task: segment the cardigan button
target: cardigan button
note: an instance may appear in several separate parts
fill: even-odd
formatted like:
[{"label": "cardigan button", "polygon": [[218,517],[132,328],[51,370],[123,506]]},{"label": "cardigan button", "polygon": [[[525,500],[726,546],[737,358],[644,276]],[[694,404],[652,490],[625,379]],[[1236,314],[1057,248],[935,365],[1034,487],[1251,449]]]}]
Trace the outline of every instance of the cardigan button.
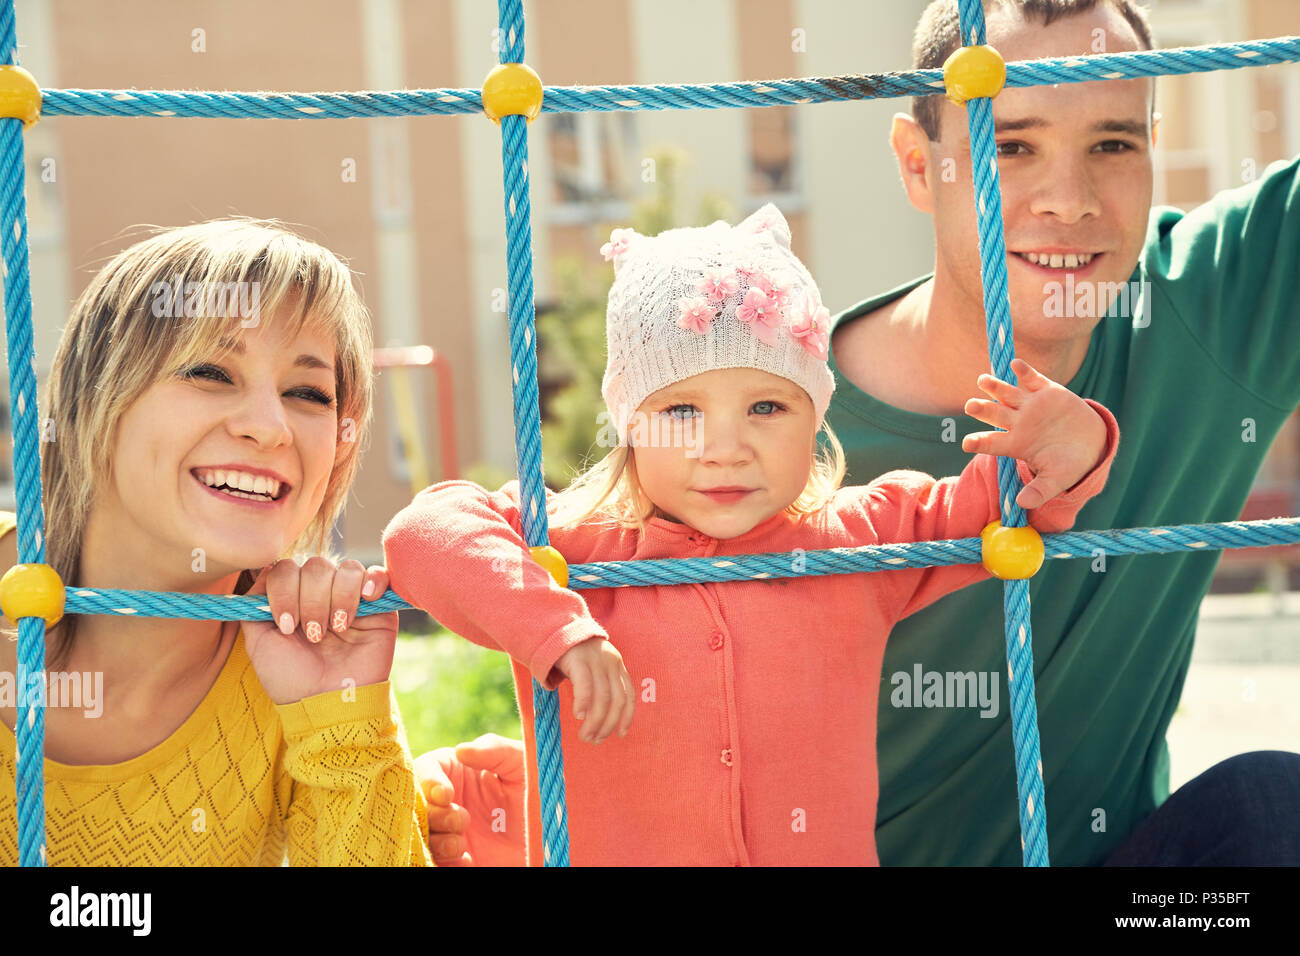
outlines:
[{"label": "cardigan button", "polygon": [[724,749],[721,753],[720,759],[725,766],[730,767],[733,765],[733,755],[731,749]]},{"label": "cardigan button", "polygon": [[710,636],[709,644],[710,648],[716,651],[723,647],[725,640],[723,633],[719,631],[714,631]]}]

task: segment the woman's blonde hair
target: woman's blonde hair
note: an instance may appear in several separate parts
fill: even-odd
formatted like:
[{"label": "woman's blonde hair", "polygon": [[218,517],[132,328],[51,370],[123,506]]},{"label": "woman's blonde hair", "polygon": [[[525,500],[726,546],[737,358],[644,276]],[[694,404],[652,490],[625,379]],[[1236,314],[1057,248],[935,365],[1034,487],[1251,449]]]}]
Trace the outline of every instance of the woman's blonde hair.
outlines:
[{"label": "woman's blonde hair", "polygon": [[[574,479],[568,487],[554,496],[548,506],[548,523],[556,528],[572,527],[588,521],[612,526],[644,530],[645,522],[655,512],[655,505],[644,492],[637,477],[634,448],[624,443],[614,448],[601,460]],[[828,422],[824,420],[819,433],[825,437],[825,443],[815,442],[809,479],[802,492],[785,510],[788,515],[797,516],[814,513],[826,505],[844,480],[846,469],[843,448]]]},{"label": "woman's blonde hair", "polygon": [[[372,337],[370,320],[347,267],[334,253],[271,222],[236,217],[159,230],[118,254],[95,276],[75,304],[56,353],[41,404],[43,416],[52,421],[53,442],[42,446],[42,473],[47,561],[67,584],[77,584],[84,533],[101,477],[110,476],[118,423],[127,409],[152,385],[191,366],[228,352],[234,341],[232,321],[288,323],[291,336],[310,323],[334,341],[337,413],[342,435],[320,510],[284,556],[303,551],[323,552],[356,473],[372,416]],[[71,648],[77,619],[73,614],[61,623],[55,659]],[[236,593],[248,589],[254,568],[242,574]],[[254,317],[238,306],[256,302]]]}]

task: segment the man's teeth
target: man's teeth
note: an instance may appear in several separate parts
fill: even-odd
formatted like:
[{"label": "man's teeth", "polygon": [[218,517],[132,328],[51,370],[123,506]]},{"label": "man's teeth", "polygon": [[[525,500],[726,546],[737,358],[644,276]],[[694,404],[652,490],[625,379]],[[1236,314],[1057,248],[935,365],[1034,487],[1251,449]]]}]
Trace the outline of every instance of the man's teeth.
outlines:
[{"label": "man's teeth", "polygon": [[259,500],[274,499],[279,496],[282,483],[264,476],[230,470],[217,469],[199,470],[198,477],[208,486],[216,488],[225,486],[227,493],[233,496]]},{"label": "man's teeth", "polygon": [[1028,252],[1026,253],[1017,253],[1033,264],[1053,268],[1076,268],[1086,266],[1091,262],[1096,254],[1043,254]]}]

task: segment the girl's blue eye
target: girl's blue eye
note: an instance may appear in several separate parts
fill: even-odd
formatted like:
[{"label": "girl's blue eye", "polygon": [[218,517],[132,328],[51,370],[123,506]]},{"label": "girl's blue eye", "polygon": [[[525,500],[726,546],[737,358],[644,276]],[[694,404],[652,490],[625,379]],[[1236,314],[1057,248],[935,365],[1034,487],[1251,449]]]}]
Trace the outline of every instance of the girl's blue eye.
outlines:
[{"label": "girl's blue eye", "polygon": [[[189,379],[194,378],[200,378],[227,383],[231,381],[227,373],[218,366],[207,364],[190,367],[181,372],[182,377]],[[327,407],[333,407],[334,399],[319,389],[312,387],[302,387],[291,391],[287,394]]]},{"label": "girl's blue eye", "polygon": [[760,415],[768,416],[776,412],[785,410],[784,406],[777,402],[768,400],[756,402],[753,408],[758,409],[762,406],[769,406],[771,410],[767,412],[759,411]]},{"label": "girl's blue eye", "polygon": [[[668,407],[665,411],[672,417],[682,420],[687,420],[697,416],[694,414],[698,411],[693,405],[687,404],[680,404]],[[692,415],[681,415],[675,414],[678,409],[692,409]]]}]

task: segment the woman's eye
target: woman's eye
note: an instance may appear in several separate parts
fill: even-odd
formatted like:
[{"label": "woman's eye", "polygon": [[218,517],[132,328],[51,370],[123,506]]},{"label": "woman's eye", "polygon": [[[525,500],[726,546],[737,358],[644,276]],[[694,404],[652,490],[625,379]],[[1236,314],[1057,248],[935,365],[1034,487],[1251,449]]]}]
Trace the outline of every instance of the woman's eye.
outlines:
[{"label": "woman's eye", "polygon": [[204,378],[221,381],[230,382],[229,377],[225,371],[217,366],[209,365],[201,365],[192,367],[183,371],[182,375],[187,378]]},{"label": "woman's eye", "polygon": [[[198,365],[182,371],[182,376],[189,379],[198,378],[225,383],[232,383],[227,371],[217,366],[211,365]],[[288,391],[287,395],[309,401],[327,407],[334,407],[334,398],[316,387],[302,387]]]},{"label": "woman's eye", "polygon": [[319,404],[326,407],[333,407],[334,399],[320,390],[315,388],[307,387],[298,389],[290,393],[296,396]]}]

